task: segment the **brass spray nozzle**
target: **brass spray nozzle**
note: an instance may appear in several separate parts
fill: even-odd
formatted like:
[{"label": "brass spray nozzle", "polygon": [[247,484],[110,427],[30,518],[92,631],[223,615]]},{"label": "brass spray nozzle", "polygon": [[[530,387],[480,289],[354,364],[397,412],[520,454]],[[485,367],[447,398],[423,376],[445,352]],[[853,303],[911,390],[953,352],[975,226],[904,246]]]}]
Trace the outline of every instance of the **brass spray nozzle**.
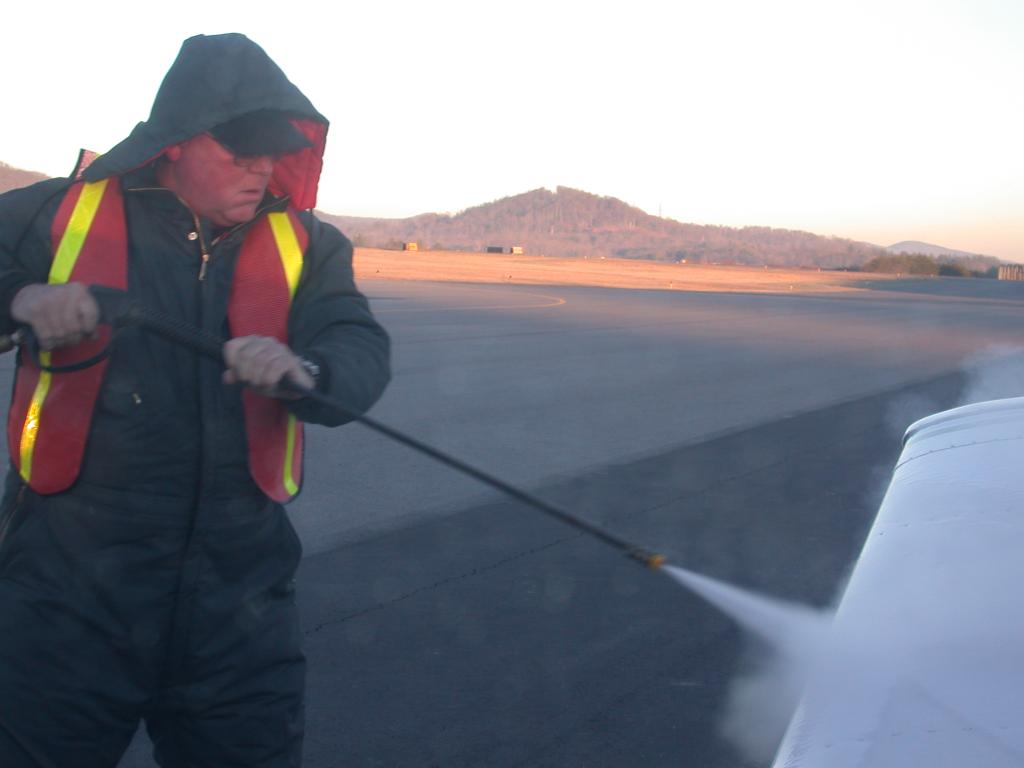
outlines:
[{"label": "brass spray nozzle", "polygon": [[633,548],[626,551],[629,557],[654,570],[660,568],[666,561],[666,556],[659,554],[650,552],[640,548]]},{"label": "brass spray nozzle", "polygon": [[666,563],[666,556],[659,554],[651,554],[646,561],[646,565],[652,569],[656,570]]}]

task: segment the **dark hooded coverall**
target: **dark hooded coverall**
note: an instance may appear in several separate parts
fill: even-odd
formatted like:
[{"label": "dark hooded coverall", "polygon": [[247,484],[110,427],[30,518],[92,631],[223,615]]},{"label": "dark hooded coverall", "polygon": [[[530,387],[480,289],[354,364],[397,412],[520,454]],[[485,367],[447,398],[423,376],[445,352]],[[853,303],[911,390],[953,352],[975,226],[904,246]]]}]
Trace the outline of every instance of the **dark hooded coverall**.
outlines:
[{"label": "dark hooded coverall", "polygon": [[[298,766],[301,760],[304,671],[293,579],[302,548],[282,506],[266,498],[249,475],[240,389],[221,384],[222,365],[140,330],[119,333],[93,416],[81,473],[70,490],[43,497],[24,486],[15,470],[9,472],[0,514],[0,765],[4,768],[113,768],[127,747],[140,720],[144,718],[161,766],[243,768]],[[252,110],[272,108],[323,120],[259,47],[238,34],[188,39],[159,91],[150,120],[88,169],[87,178],[121,177],[129,241],[128,291],[143,304],[227,338],[226,308],[236,258],[246,225],[222,233],[195,217],[172,192],[159,188],[150,160],[163,148]],[[299,216],[311,236],[289,318],[289,346],[322,367],[318,387],[360,412],[377,400],[389,378],[388,339],[353,283],[350,242],[306,211]],[[50,180],[0,196],[0,333],[15,329],[8,312],[14,295],[27,284],[46,282],[51,257],[50,224],[69,180]],[[338,415],[299,399],[287,405],[303,421],[337,425]],[[202,243],[211,254],[204,279],[198,280]],[[286,204],[269,196],[257,216]]]}]

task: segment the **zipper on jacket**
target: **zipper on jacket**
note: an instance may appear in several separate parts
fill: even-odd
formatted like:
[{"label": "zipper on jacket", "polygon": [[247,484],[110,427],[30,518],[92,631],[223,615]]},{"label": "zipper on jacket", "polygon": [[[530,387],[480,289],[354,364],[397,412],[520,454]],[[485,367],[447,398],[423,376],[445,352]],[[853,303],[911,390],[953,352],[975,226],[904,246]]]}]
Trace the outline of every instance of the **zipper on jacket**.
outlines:
[{"label": "zipper on jacket", "polygon": [[[179,200],[189,212],[192,217],[194,225],[194,230],[200,248],[201,262],[198,277],[198,281],[204,281],[210,257],[209,249],[207,247],[200,220],[193,210],[178,196]],[[192,239],[190,234],[189,239]]]},{"label": "zipper on jacket", "polygon": [[[201,262],[197,280],[201,282],[205,280],[211,256],[210,250],[205,239],[199,218],[187,203],[176,193],[164,187],[133,187],[126,190],[131,192],[150,191],[171,192],[192,216],[194,224],[194,231],[200,247]],[[260,206],[249,221],[240,223],[215,236],[210,245],[215,246],[222,240],[247,227],[264,213],[275,209],[284,210],[291,196],[285,195],[281,197],[274,197],[268,202]],[[194,239],[190,235],[189,239]]]}]

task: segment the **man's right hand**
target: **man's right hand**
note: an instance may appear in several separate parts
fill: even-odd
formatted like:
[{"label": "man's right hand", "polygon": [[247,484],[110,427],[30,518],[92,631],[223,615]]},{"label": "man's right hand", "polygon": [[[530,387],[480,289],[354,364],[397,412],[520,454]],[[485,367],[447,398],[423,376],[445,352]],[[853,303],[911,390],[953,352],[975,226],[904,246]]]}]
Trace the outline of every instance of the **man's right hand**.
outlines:
[{"label": "man's right hand", "polygon": [[11,304],[10,315],[18,322],[30,326],[42,349],[47,350],[74,345],[94,332],[100,317],[99,307],[85,285],[78,283],[56,284],[58,285],[31,284],[18,291]]}]

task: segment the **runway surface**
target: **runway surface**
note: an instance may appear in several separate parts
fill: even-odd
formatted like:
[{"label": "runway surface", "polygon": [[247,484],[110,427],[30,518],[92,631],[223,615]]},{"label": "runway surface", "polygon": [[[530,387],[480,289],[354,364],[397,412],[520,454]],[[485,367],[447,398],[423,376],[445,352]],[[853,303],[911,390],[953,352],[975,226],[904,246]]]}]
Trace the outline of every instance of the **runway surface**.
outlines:
[{"label": "runway surface", "polygon": [[[1024,319],[1024,294],[988,281],[952,281],[936,295],[928,287],[827,297],[708,294],[559,287],[366,282],[362,285],[394,339],[394,383],[372,415],[668,555],[677,564],[776,595],[824,606],[832,600],[873,516],[904,429],[913,419],[957,403],[968,388],[994,395],[1019,393],[1020,377],[1012,359],[981,381],[969,362],[994,345],[1015,345]],[[752,650],[729,622],[662,576],[638,567],[611,550],[353,425],[339,430],[310,429],[305,492],[290,510],[307,550],[299,582],[309,662],[307,766],[755,766],[719,734],[731,684],[752,664]],[[120,765],[127,768],[152,765],[140,738]]]},{"label": "runway surface", "polygon": [[[372,415],[512,481],[532,487],[573,476],[595,466],[636,459],[718,435],[929,378],[957,368],[988,345],[1016,343],[1023,304],[1006,298],[1006,283],[965,279],[959,289],[981,295],[955,297],[887,292],[828,297],[715,294],[583,288],[409,283],[365,283],[375,309],[394,337],[394,382]],[[487,498],[479,485],[354,426],[340,434],[311,429],[306,489],[292,509],[308,553],[323,551],[432,514],[440,514]]]}]

